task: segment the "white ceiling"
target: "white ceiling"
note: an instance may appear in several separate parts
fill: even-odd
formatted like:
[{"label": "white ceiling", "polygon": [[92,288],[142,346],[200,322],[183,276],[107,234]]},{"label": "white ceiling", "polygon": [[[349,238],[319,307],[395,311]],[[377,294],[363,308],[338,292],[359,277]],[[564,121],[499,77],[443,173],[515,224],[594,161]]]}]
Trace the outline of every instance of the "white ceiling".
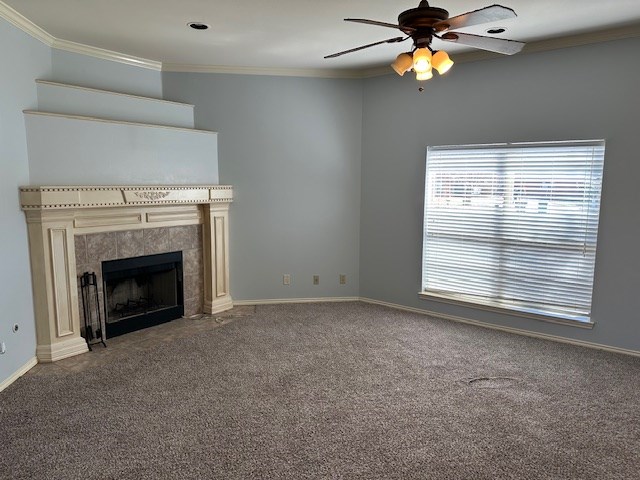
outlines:
[{"label": "white ceiling", "polygon": [[[347,17],[364,18],[396,23],[399,12],[417,6],[419,0],[264,0],[260,1],[216,0],[2,0],[8,5],[56,38],[170,64],[285,69],[343,69],[366,68],[389,64],[406,44],[379,46],[333,59],[322,59],[326,55],[360,45],[402,35],[396,29],[344,22]],[[529,42],[604,30],[640,25],[640,0],[595,1],[591,0],[503,0],[501,4],[515,10],[518,17],[495,25],[491,24],[465,29],[469,33],[483,34],[488,27],[505,27],[508,31],[499,37]],[[490,5],[496,0],[433,0],[430,5],[447,9],[452,16]],[[192,21],[207,23],[212,27],[205,31],[196,31],[186,25]],[[447,51],[454,54],[466,50],[448,43]]]}]

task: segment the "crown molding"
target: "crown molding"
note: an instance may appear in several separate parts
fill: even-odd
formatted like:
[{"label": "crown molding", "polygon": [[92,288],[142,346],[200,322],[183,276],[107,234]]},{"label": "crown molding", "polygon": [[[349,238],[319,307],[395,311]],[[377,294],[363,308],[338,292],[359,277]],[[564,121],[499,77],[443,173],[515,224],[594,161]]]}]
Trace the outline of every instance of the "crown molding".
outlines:
[{"label": "crown molding", "polygon": [[123,53],[86,45],[66,40],[58,39],[54,39],[52,47],[59,50],[81,54],[101,59],[158,71],[162,71],[162,62],[152,60]]},{"label": "crown molding", "polygon": [[90,46],[66,40],[56,38],[8,5],[0,0],[0,18],[2,18],[46,45],[56,49],[85,55],[97,58],[154,70],[159,71],[162,69],[162,62],[151,60],[131,55]]},{"label": "crown molding", "polygon": [[[540,40],[526,43],[525,47],[519,55],[542,52],[606,42],[631,38],[640,37],[640,24],[583,33],[544,40]],[[454,55],[457,63],[464,63],[505,57],[502,55],[486,51],[472,51]]]},{"label": "crown molding", "polygon": [[[218,73],[252,75],[263,75],[335,78],[370,78],[393,74],[388,65],[356,69],[302,69],[280,68],[281,69],[225,66],[211,66],[180,64],[168,64],[164,63],[161,70],[171,72]],[[519,55],[542,52],[625,39],[640,37],[640,24],[590,32],[527,43],[524,49]],[[506,56],[497,53],[476,50],[478,51],[465,52],[454,54],[456,63],[464,63],[502,58]]]},{"label": "crown molding", "polygon": [[592,44],[625,39],[630,38],[640,37],[640,24],[626,26],[567,36],[551,39],[533,42],[524,48],[525,53],[532,53]]},{"label": "crown molding", "polygon": [[[355,79],[376,77],[391,74],[388,66],[378,66],[354,69],[294,68],[282,68],[205,65],[166,63],[56,38],[12,8],[0,0],[0,16],[36,39],[55,49],[158,71],[198,73],[214,73],[250,75]],[[630,38],[640,37],[640,24],[626,26],[530,42],[525,47],[519,55],[541,52]],[[485,51],[473,51],[455,54],[455,63],[463,63],[500,58],[505,56]]]},{"label": "crown molding", "polygon": [[43,29],[0,0],[0,18],[2,18],[36,39],[49,46],[53,45],[55,38]]},{"label": "crown molding", "polygon": [[199,65],[187,64],[164,63],[162,66],[162,71],[171,72],[210,73],[236,74],[245,75],[280,76],[306,77],[329,78],[340,78],[353,79],[362,78],[362,70],[358,69],[346,69],[302,68],[280,68],[258,67],[232,66]]},{"label": "crown molding", "polygon": [[[518,56],[529,54],[600,43],[611,41],[640,37],[640,24],[590,32],[544,40],[528,42]],[[465,63],[495,59],[504,58],[504,55],[486,51],[477,50],[475,51],[456,53],[451,54],[456,63]],[[368,69],[360,70],[361,78],[367,78],[388,75],[394,73],[386,66],[382,67],[373,67]]]}]

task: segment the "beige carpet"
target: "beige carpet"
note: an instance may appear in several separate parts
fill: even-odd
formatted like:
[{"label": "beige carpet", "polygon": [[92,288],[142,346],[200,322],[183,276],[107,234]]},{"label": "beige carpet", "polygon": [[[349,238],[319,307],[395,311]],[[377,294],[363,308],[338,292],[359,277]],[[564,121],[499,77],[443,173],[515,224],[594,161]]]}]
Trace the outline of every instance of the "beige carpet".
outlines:
[{"label": "beige carpet", "polygon": [[0,479],[325,479],[640,479],[640,359],[522,337],[360,303],[263,306],[213,318],[185,319],[111,340],[109,347],[52,365],[40,365],[0,394]]}]

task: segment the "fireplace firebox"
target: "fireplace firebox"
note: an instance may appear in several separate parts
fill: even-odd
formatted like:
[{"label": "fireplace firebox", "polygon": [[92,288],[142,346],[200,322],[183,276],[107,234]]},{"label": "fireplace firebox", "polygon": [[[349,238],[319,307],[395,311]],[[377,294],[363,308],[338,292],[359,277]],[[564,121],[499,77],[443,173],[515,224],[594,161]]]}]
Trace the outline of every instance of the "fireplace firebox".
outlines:
[{"label": "fireplace firebox", "polygon": [[182,266],[182,251],[129,258],[102,262],[102,267],[106,337],[110,338],[137,330],[173,320],[184,315],[183,271]]}]

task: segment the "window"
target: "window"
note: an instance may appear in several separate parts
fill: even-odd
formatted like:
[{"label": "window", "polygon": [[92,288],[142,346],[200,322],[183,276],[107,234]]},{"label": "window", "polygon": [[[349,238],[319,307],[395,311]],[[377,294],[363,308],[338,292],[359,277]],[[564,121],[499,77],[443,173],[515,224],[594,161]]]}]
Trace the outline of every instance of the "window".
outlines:
[{"label": "window", "polygon": [[422,280],[422,293],[432,297],[507,309],[535,315],[588,322],[590,318],[605,141],[567,142],[428,147],[426,170]]}]

